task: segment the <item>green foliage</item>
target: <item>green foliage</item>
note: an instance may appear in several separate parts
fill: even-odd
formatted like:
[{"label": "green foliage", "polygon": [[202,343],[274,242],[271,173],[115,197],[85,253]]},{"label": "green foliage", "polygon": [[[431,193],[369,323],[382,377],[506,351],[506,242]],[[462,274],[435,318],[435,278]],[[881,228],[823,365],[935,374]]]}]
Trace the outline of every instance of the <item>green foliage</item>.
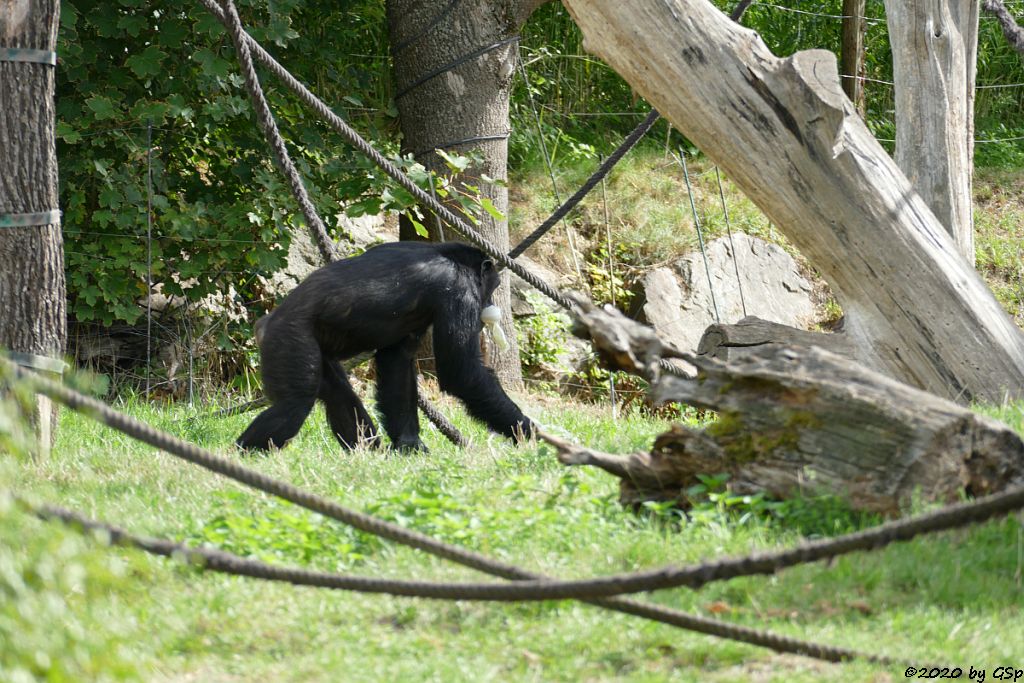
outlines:
[{"label": "green foliage", "polygon": [[[119,557],[108,552],[101,539],[85,537],[54,524],[44,524],[19,510],[4,486],[0,486],[0,653],[0,680],[12,683],[50,682],[65,683],[142,680],[130,648],[137,625],[124,602],[113,594],[131,595],[128,585],[129,566]],[[8,484],[14,479],[7,462],[0,461],[0,484]]]},{"label": "green foliage", "polygon": [[[654,624],[577,603],[495,604],[417,600],[319,590],[200,571],[131,550],[105,547],[93,539],[1,508],[0,530],[0,661],[25,668],[48,656],[48,669],[26,680],[117,680],[119,662],[139,667],[141,680],[335,681],[416,680],[745,680],[771,662],[773,674],[795,681],[820,681],[821,665]],[[360,449],[340,456],[319,412],[284,452],[245,464],[345,504],[552,576],[583,577],[681,564],[793,546],[803,534],[829,535],[877,521],[813,500],[782,518],[771,500],[729,494],[725,478],[708,472],[689,515],[656,503],[639,516],[619,505],[617,479],[593,468],[565,468],[547,446],[491,441],[457,410],[450,415],[478,444],[457,450],[431,429],[423,431],[430,455],[404,456]],[[932,535],[874,551],[758,576],[711,584],[698,591],[662,591],[653,600],[672,608],[807,639],[809,633],[832,633],[830,641],[865,650],[929,661],[953,661],[969,648],[980,661],[1008,661],[1024,647],[1018,579],[1021,523],[1012,515],[959,532]],[[52,457],[0,468],[0,491],[16,483],[20,493],[60,503],[154,537],[190,539],[285,564],[302,564],[372,576],[448,581],[480,580],[479,574],[393,543],[365,545],[358,560],[339,551],[353,532],[156,452],[71,412],[65,414]],[[607,409],[561,403],[529,407],[542,423],[596,449],[618,453],[647,449],[666,423],[632,415],[610,420]],[[179,404],[163,408],[132,400],[125,407],[133,414],[182,436],[196,435],[211,448],[226,449],[248,418],[215,419]],[[892,674],[885,666],[851,663],[835,668],[833,679],[852,683]],[[69,584],[55,574],[67,567],[83,580]],[[9,600],[8,581],[30,583]],[[998,408],[1001,417],[1015,410],[1020,428],[1020,405]],[[995,622],[1004,626],[999,638],[988,637]],[[3,670],[0,679],[18,681]]]},{"label": "green foliage", "polygon": [[[823,537],[839,535],[882,523],[882,516],[853,510],[847,502],[834,495],[800,496],[785,500],[773,500],[763,492],[752,494],[736,494],[728,489],[729,474],[697,474],[699,483],[690,487],[685,491],[687,503],[691,506],[685,513],[690,522],[711,523],[725,515],[731,524],[768,523],[777,528],[793,530],[806,537]],[[655,510],[662,516],[674,514],[663,506],[658,505]]]},{"label": "green foliage", "polygon": [[[145,311],[138,303],[146,295],[148,200],[152,202],[152,265],[154,282],[165,293],[195,302],[214,292],[231,292],[239,304],[267,306],[257,276],[272,273],[283,265],[291,231],[302,225],[290,193],[270,160],[269,151],[251,113],[231,45],[220,25],[200,6],[185,7],[170,2],[103,4],[66,0],[61,13],[57,125],[71,312],[80,321],[135,323]],[[339,9],[326,2],[298,0],[268,4],[254,0],[240,4],[241,16],[252,34],[303,80],[315,84],[328,102],[339,102],[338,113],[361,121],[373,137],[392,125],[393,115],[388,112],[389,75],[381,64],[356,56],[361,53],[384,54],[383,2],[362,0]],[[364,194],[379,196],[388,185],[335,135],[282,93],[270,78],[263,85],[299,168],[322,215],[333,217]],[[146,186],[151,169],[152,197]]]},{"label": "green foliage", "polygon": [[300,508],[282,503],[272,503],[253,510],[251,495],[233,491],[219,495],[221,512],[208,520],[199,531],[187,540],[193,543],[209,543],[225,551],[271,563],[313,564],[329,571],[343,571],[360,562],[381,547],[380,539]]},{"label": "green foliage", "polygon": [[565,315],[553,309],[545,297],[532,291],[526,293],[525,298],[535,311],[533,315],[516,318],[515,323],[521,362],[526,370],[535,370],[557,364],[560,355],[566,351],[566,338],[569,328],[569,321]]},{"label": "green foliage", "polygon": [[587,275],[589,280],[591,297],[597,304],[612,304],[621,310],[628,311],[628,305],[634,295],[632,288],[633,283],[630,276],[638,271],[638,244],[615,243],[612,249],[614,255],[610,256],[608,248],[603,243],[588,255],[586,263]]}]

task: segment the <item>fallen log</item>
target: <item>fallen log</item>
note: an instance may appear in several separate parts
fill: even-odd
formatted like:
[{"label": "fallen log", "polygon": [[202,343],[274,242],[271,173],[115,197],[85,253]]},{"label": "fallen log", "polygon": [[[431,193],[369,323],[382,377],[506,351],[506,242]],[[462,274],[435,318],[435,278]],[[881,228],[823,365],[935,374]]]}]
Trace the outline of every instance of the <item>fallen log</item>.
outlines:
[{"label": "fallen log", "polygon": [[733,324],[715,324],[708,327],[702,336],[698,345],[697,353],[724,361],[739,358],[770,346],[816,346],[850,359],[857,360],[857,348],[843,333],[828,333],[812,332],[769,321],[753,316],[748,316]]},{"label": "fallen log", "polygon": [[568,465],[592,465],[621,478],[620,500],[625,504],[673,500],[687,507],[687,488],[699,483],[698,475],[728,473],[730,490],[739,494],[767,493],[774,497],[831,493],[844,499],[855,509],[894,514],[904,511],[912,499],[947,504],[965,495],[984,495],[1024,482],[1024,441],[1008,427],[942,398],[901,383],[822,348],[769,346],[729,362],[667,350],[669,356],[681,356],[696,368],[696,377],[684,378],[660,372],[661,347],[651,330],[612,310],[603,310],[579,300],[578,324],[613,368],[642,373],[651,380],[655,402],[676,401],[718,412],[718,420],[702,430],[677,425],[657,438],[650,452],[616,456],[578,447],[547,435],[541,435],[558,449],[560,461]]}]

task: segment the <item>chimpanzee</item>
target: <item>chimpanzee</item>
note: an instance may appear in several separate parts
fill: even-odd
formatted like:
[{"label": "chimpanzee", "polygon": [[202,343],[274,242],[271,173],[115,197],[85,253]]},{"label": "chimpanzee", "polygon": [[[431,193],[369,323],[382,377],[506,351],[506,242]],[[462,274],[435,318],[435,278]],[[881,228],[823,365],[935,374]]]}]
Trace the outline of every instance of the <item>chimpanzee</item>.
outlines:
[{"label": "chimpanzee", "polygon": [[265,449],[284,446],[299,430],[318,398],[323,402],[332,432],[345,449],[353,447],[361,437],[372,443],[380,441],[373,423],[338,361],[375,350],[378,407],[393,448],[422,450],[417,411],[417,379],[413,356],[426,329],[433,324],[433,350],[441,389],[458,397],[474,417],[486,423],[491,430],[517,440],[533,433],[533,425],[504,391],[491,371],[483,363],[479,343],[482,309],[488,305],[500,279],[494,264],[477,248],[461,243],[398,242],[375,246],[359,256],[335,262],[316,271],[296,287],[270,315],[259,322],[256,329],[265,393],[273,405],[262,412],[236,441],[244,449]]}]

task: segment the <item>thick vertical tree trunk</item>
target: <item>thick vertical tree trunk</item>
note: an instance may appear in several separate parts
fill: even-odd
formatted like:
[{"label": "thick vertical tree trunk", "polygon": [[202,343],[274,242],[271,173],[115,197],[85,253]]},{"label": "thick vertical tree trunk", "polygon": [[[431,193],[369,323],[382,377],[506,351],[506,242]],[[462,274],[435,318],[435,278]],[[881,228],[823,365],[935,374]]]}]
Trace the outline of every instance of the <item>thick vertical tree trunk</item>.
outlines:
[{"label": "thick vertical tree trunk", "polygon": [[564,0],[584,34],[587,48],[599,54],[660,112],[722,168],[823,274],[846,313],[845,333],[856,359],[888,376],[956,401],[981,400],[996,402],[1024,394],[1024,334],[1016,327],[926,204],[867,129],[840,88],[835,56],[822,50],[800,52],[784,59],[773,56],[755,32],[737,26],[705,0]]},{"label": "thick vertical tree trunk", "polygon": [[979,0],[939,0],[932,2],[913,0],[884,0],[893,56],[896,104],[896,162],[954,240],[961,254],[973,265],[975,261],[972,218],[973,118],[979,11]]},{"label": "thick vertical tree trunk", "polygon": [[842,37],[840,70],[843,80],[843,89],[863,118],[865,114],[864,80],[862,80],[864,68],[864,57],[865,17],[866,0],[843,0],[842,13]]},{"label": "thick vertical tree trunk", "polygon": [[[483,174],[503,182],[507,177],[507,139],[509,131],[509,96],[518,53],[517,31],[542,0],[487,0],[480,2],[423,2],[419,0],[388,0],[387,10],[396,78],[396,99],[403,136],[403,153],[412,153],[427,169],[447,173],[444,161],[433,151],[438,148],[461,154],[474,152],[482,157],[482,164],[463,173],[462,182],[473,185],[503,213],[507,213],[507,186],[481,180]],[[503,312],[502,322],[512,346],[508,351],[490,354],[492,366],[506,385],[522,386],[519,357],[512,326],[508,275],[493,298]],[[509,250],[507,223],[483,214],[480,232],[503,250]],[[411,225],[403,225],[402,239],[415,239]],[[449,229],[444,238],[458,239]],[[434,221],[425,224],[434,232]]]},{"label": "thick vertical tree trunk", "polygon": [[[57,208],[57,168],[54,132],[54,102],[55,66],[35,61],[9,61],[25,59],[25,52],[6,54],[0,49],[0,123],[0,347],[22,354],[23,361],[30,365],[43,365],[41,357],[61,357],[66,343],[65,294],[63,247],[58,217],[33,218],[25,214],[45,214]],[[46,51],[55,51],[59,9],[57,0],[7,0],[0,3],[0,48],[23,48]],[[56,411],[47,400],[38,406],[35,414],[43,453],[49,448]],[[32,221],[53,221],[40,225]]]}]

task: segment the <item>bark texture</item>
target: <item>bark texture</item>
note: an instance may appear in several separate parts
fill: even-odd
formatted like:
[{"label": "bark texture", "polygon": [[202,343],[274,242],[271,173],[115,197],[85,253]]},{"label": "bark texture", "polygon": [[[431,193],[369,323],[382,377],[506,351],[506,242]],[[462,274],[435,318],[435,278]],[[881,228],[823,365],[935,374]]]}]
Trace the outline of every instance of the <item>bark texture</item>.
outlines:
[{"label": "bark texture", "polygon": [[843,0],[842,15],[841,74],[843,78],[843,89],[862,117],[865,115],[864,76],[865,63],[864,59],[865,19],[866,0]]},{"label": "bark texture", "polygon": [[[481,181],[483,174],[502,181],[507,180],[507,137],[510,129],[509,99],[518,53],[517,31],[542,0],[489,0],[482,2],[423,2],[419,0],[388,0],[387,11],[396,79],[396,99],[403,136],[403,153],[412,153],[427,169],[446,174],[445,161],[433,151],[438,148],[457,153],[478,152],[483,162],[465,174],[464,182],[478,187],[481,195],[491,200],[496,208],[507,216],[508,204],[506,185]],[[486,356],[504,384],[519,389],[522,385],[521,369],[512,320],[509,283],[506,275],[493,300],[503,311],[502,323],[512,347],[504,353],[490,347]],[[479,231],[506,252],[509,246],[507,221],[498,221],[485,213]],[[411,225],[403,221],[400,239],[417,239]],[[434,240],[439,239],[433,219],[426,222]],[[448,229],[445,239],[459,239]],[[478,54],[457,64],[464,56]]]},{"label": "bark texture", "polygon": [[606,311],[578,301],[580,324],[610,367],[643,374],[653,380],[655,401],[678,401],[719,412],[718,421],[701,430],[677,426],[657,438],[650,452],[623,456],[601,453],[547,438],[558,447],[563,464],[596,466],[621,478],[621,501],[630,505],[653,500],[671,500],[687,506],[687,488],[699,483],[698,475],[726,472],[731,490],[743,495],[764,491],[778,498],[800,493],[830,493],[846,499],[854,508],[891,514],[905,510],[916,495],[933,502],[954,502],[961,494],[984,495],[1024,482],[1024,443],[1012,429],[951,402],[912,388],[817,347],[767,347],[725,364],[709,357],[690,357],[698,372],[692,379],[659,374],[659,359],[679,353],[664,348],[649,330],[614,311]]},{"label": "bark texture", "polygon": [[868,130],[841,89],[834,55],[816,49],[777,59],[754,32],[736,25],[705,0],[639,0],[630,4],[608,0],[563,0],[583,31],[588,49],[600,55],[658,110],[723,169],[823,274],[845,311],[845,332],[858,360],[888,376],[954,400],[1001,401],[1024,392],[1024,337],[959,251],[940,222]]},{"label": "bark texture", "polygon": [[979,11],[979,0],[939,0],[932,2],[913,0],[886,0],[885,5],[894,65],[896,116],[896,162],[953,238],[962,255],[973,265],[975,261],[972,207],[973,140],[974,131],[973,118]]},{"label": "bark texture", "polygon": [[[50,211],[58,207],[54,101],[55,67],[44,64],[0,61],[0,214],[20,214]],[[41,226],[0,227],[0,347],[16,351],[54,357],[62,357],[66,343],[65,285],[62,236],[59,223]],[[1,0],[0,5],[0,46],[55,51],[59,4],[54,0]],[[48,450],[56,413],[48,400],[41,398],[34,417],[40,432],[42,451]]]},{"label": "bark texture", "polygon": [[735,360],[754,353],[764,351],[766,347],[795,346],[812,346],[823,348],[843,357],[853,359],[856,355],[848,338],[844,334],[811,332],[764,320],[751,315],[732,325],[717,324],[709,326],[700,340],[697,353],[721,360]]}]

